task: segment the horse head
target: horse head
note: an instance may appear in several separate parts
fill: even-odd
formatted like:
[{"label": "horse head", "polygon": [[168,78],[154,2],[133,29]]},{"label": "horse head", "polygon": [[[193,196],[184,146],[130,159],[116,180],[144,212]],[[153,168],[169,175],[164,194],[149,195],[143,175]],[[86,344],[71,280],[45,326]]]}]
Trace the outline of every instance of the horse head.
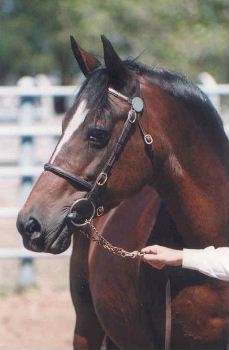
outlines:
[{"label": "horse head", "polygon": [[67,249],[71,240],[72,225],[81,226],[85,224],[85,220],[101,214],[113,207],[151,181],[152,175],[152,166],[150,160],[145,151],[145,146],[151,143],[150,135],[145,135],[143,127],[136,128],[136,118],[144,119],[143,101],[140,94],[141,81],[136,72],[132,70],[121,60],[108,40],[102,35],[104,54],[104,64],[100,63],[96,58],[80,48],[75,39],[71,36],[71,44],[74,55],[86,79],[78,93],[71,108],[65,115],[62,126],[62,134],[50,160],[45,166],[45,170],[38,179],[24,206],[18,215],[17,226],[23,238],[23,242],[26,248],[36,251],[45,251],[53,253],[59,253]]},{"label": "horse head", "polygon": [[[75,40],[71,37],[71,43],[74,55],[86,79],[75,99],[73,106],[66,114],[63,121],[62,135],[50,160],[34,187],[18,217],[17,226],[26,247],[38,251],[46,251],[57,253],[64,251],[70,244],[72,226],[80,227],[87,224],[91,219],[116,206],[123,200],[139,190],[146,184],[153,185],[171,212],[179,230],[185,234],[188,241],[198,233],[198,238],[205,245],[208,236],[209,243],[218,237],[227,218],[226,212],[227,192],[228,140],[223,130],[220,118],[205,94],[196,86],[181,75],[166,70],[146,67],[133,61],[122,61],[108,40],[102,35],[104,54],[104,64],[100,63],[96,58],[79,47]],[[202,217],[209,217],[208,222]],[[145,129],[151,133],[146,134]]]}]

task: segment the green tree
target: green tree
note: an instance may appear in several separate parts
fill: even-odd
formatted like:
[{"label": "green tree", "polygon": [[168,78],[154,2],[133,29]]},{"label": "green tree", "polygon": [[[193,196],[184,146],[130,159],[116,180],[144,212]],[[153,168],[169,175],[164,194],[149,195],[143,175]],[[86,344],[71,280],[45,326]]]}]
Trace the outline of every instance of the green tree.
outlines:
[{"label": "green tree", "polygon": [[73,76],[78,71],[70,51],[69,40],[69,35],[74,34],[84,48],[94,53],[99,57],[103,54],[99,36],[102,32],[111,40],[123,58],[130,56],[134,57],[141,53],[140,60],[148,64],[165,67],[182,72],[195,80],[199,72],[208,71],[215,76],[218,81],[227,82],[227,60],[228,4],[226,0],[172,0],[52,0],[0,0],[0,78],[1,84],[11,77],[16,78],[25,74],[33,75],[42,72],[59,74],[63,83],[71,83]]}]

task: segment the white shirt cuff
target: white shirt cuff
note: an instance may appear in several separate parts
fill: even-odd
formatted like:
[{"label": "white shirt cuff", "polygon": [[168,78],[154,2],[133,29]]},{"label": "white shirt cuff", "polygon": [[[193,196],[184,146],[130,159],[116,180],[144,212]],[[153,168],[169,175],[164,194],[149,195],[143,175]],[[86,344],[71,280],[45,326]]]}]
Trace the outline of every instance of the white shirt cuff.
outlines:
[{"label": "white shirt cuff", "polygon": [[183,249],[183,256],[182,267],[196,270],[199,270],[199,266],[200,267],[203,254],[203,249]]}]

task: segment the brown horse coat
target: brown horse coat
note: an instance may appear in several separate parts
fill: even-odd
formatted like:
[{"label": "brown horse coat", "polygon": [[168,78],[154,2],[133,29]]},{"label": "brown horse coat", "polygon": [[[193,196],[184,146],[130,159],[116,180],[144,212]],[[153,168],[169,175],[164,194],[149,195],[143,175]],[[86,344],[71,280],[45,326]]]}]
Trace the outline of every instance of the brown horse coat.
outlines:
[{"label": "brown horse coat", "polygon": [[[228,142],[217,113],[206,96],[188,80],[178,74],[155,68],[149,68],[133,62],[122,62],[109,41],[103,37],[105,67],[101,66],[97,59],[85,52],[73,41],[73,50],[83,72],[88,76],[79,93],[72,108],[64,119],[62,136],[50,163],[93,183],[106,162],[116,144],[129,110],[129,104],[107,92],[110,87],[131,98],[136,90],[136,79],[140,85],[141,96],[144,101],[144,109],[141,119],[144,129],[153,137],[153,166],[148,156],[138,128],[133,129],[103,193],[99,199],[107,210],[116,207],[97,223],[99,229],[111,243],[130,250],[139,249],[147,244],[155,243],[178,247],[201,248],[209,245],[228,246]],[[120,349],[164,349],[165,284],[168,276],[171,280],[172,298],[172,328],[171,349],[214,350],[225,349],[228,338],[228,284],[206,277],[195,271],[183,271],[180,267],[157,271],[139,261],[127,260],[110,254],[102,248],[91,243],[77,229],[74,235],[74,249],[71,262],[71,291],[77,314],[77,319],[74,344],[76,348],[99,348],[105,333]],[[70,245],[72,229],[66,219],[72,203],[86,195],[64,179],[46,171],[40,177],[18,217],[17,225],[26,247],[33,250],[60,253]]]}]

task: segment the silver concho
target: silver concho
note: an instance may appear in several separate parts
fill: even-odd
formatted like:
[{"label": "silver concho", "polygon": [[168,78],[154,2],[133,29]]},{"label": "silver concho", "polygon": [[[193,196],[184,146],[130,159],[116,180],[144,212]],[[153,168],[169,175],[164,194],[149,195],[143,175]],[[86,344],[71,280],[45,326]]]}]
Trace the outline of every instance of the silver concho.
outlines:
[{"label": "silver concho", "polygon": [[143,100],[139,97],[134,97],[132,100],[132,108],[138,113],[142,112],[144,107],[144,105]]}]

